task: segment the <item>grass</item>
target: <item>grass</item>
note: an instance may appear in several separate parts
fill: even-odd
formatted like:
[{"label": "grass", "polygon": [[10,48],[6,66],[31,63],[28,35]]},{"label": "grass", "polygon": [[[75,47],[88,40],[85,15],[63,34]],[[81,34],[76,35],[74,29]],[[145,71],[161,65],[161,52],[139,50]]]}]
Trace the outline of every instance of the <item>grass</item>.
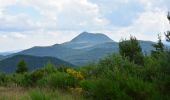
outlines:
[{"label": "grass", "polygon": [[42,89],[38,88],[29,88],[13,87],[0,87],[0,100],[85,100],[81,95],[75,94],[70,93],[58,90],[51,90],[46,88]]}]

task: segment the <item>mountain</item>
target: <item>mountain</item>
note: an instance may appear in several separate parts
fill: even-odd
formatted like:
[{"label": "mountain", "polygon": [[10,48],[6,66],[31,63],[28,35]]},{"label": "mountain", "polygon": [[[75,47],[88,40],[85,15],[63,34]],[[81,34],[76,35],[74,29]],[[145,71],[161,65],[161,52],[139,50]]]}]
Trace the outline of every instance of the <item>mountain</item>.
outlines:
[{"label": "mountain", "polygon": [[23,50],[14,50],[14,51],[2,52],[0,52],[0,55],[5,56],[10,55],[14,53],[16,53],[21,51]]},{"label": "mountain", "polygon": [[[60,44],[56,44],[51,46],[43,47],[34,47],[20,52],[9,56],[20,55],[30,55],[43,57],[46,56],[55,57],[71,63],[75,65],[82,65],[93,62],[96,62],[102,58],[112,53],[118,53],[119,49],[119,47],[118,42],[116,42],[111,39],[107,36],[101,33],[92,33],[84,32],[79,35],[71,40],[71,41]],[[144,53],[150,53],[151,50],[153,50],[152,44],[154,44],[154,42],[146,41],[139,41]]]},{"label": "mountain", "polygon": [[0,60],[1,60],[5,57],[3,55],[0,55]]},{"label": "mountain", "polygon": [[26,63],[29,70],[32,70],[43,67],[43,66],[49,62],[50,62],[56,65],[63,65],[70,66],[74,66],[74,65],[59,59],[54,57],[41,57],[26,55],[15,55],[17,56],[10,57],[1,61],[0,62],[0,71],[8,73],[14,72],[16,69],[17,64],[20,60],[24,60]]},{"label": "mountain", "polygon": [[92,33],[84,32],[82,33],[70,41],[70,42],[75,43],[101,43],[108,42],[112,42],[114,41],[107,36],[103,34],[99,33]]},{"label": "mountain", "polygon": [[107,36],[101,33],[92,33],[84,32],[82,33],[81,34],[74,38],[69,42],[63,43],[62,45],[66,47],[74,49],[80,49],[78,50],[83,49],[85,50],[86,48],[90,48],[98,44],[110,42],[115,42]]},{"label": "mountain", "polygon": [[57,57],[61,58],[64,58],[66,56],[71,56],[76,53],[76,54],[81,51],[75,50],[71,48],[66,47],[59,44],[56,44],[56,45],[44,47],[34,47],[23,51],[15,54],[16,55],[20,54],[27,55],[41,56],[41,57],[45,56],[49,56],[59,58]]},{"label": "mountain", "polygon": [[[84,65],[88,63],[93,63],[98,61],[104,57],[105,57],[113,53],[119,53],[119,44],[116,42],[108,42],[104,43],[98,44],[88,48],[84,48],[84,52],[77,54],[78,55],[68,56],[66,59],[65,57],[66,61],[67,61],[72,63],[76,65]],[[153,49],[152,44],[154,44],[154,42],[148,41],[139,41],[140,44],[143,50],[143,53],[145,53],[149,54],[152,49],[153,51],[154,47]]]}]

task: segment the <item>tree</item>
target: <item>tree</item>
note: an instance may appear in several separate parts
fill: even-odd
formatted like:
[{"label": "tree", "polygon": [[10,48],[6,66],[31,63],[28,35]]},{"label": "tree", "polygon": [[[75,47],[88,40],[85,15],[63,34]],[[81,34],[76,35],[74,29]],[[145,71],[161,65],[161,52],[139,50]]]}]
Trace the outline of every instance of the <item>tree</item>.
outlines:
[{"label": "tree", "polygon": [[127,58],[131,61],[132,61],[136,64],[143,65],[144,63],[144,57],[142,52],[142,48],[141,48],[139,43],[137,39],[135,38],[137,37],[130,36],[130,40],[122,40],[119,44],[119,51],[121,55],[122,56]]},{"label": "tree", "polygon": [[153,47],[157,50],[155,51],[162,52],[164,51],[164,43],[163,45],[161,37],[158,33],[158,40],[157,44],[153,44]]},{"label": "tree", "polygon": [[158,41],[155,45],[154,43],[153,46],[155,49],[156,50],[152,50],[151,53],[152,56],[157,58],[158,56],[159,58],[160,54],[164,52],[164,43],[163,45],[161,37],[158,33]]},{"label": "tree", "polygon": [[16,73],[23,73],[28,71],[27,66],[26,68],[26,64],[24,60],[22,60],[18,62],[17,66]]},{"label": "tree", "polygon": [[[169,43],[170,41],[170,31],[167,31],[167,33],[165,33],[166,39]],[[169,11],[167,17],[169,21],[170,24],[170,13]]]}]

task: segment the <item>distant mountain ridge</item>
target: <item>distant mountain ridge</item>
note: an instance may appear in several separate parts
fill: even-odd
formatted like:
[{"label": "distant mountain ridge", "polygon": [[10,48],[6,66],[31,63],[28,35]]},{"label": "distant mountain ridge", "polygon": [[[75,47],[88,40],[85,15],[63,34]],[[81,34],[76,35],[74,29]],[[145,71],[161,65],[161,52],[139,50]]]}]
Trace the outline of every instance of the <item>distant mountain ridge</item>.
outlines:
[{"label": "distant mountain ridge", "polygon": [[21,51],[23,50],[15,50],[13,51],[1,52],[0,53],[1,56],[5,56],[10,55],[14,53],[16,53]]},{"label": "distant mountain ridge", "polygon": [[3,55],[0,55],[0,60],[1,60],[5,57]]},{"label": "distant mountain ridge", "polygon": [[25,61],[27,66],[29,70],[32,70],[43,67],[43,66],[49,62],[50,62],[55,65],[59,65],[57,66],[63,65],[71,67],[74,67],[74,65],[65,61],[59,59],[54,57],[41,57],[26,55],[15,55],[17,56],[10,57],[1,61],[0,62],[0,71],[8,73],[14,72],[16,70],[17,64],[20,60],[24,60]]},{"label": "distant mountain ridge", "polygon": [[[30,55],[43,57],[46,56],[55,57],[71,63],[75,65],[83,65],[89,63],[93,63],[98,61],[102,58],[110,54],[114,53],[118,53],[119,49],[118,42],[115,42],[107,36],[101,33],[92,33],[84,32],[79,35],[71,40],[71,41],[60,44],[56,44],[51,46],[43,47],[35,47],[22,51],[11,56],[23,54],[21,55]],[[149,53],[150,51],[154,49],[151,45],[155,43],[154,42],[146,41],[139,41],[141,46],[143,50],[143,52]]]}]

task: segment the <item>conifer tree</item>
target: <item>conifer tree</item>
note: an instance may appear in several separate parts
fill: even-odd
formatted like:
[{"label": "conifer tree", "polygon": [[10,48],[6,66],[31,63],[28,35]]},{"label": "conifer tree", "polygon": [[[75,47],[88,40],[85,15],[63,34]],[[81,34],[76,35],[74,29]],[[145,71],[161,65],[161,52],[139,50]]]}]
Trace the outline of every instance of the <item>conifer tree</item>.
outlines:
[{"label": "conifer tree", "polygon": [[151,53],[152,56],[157,58],[158,56],[159,58],[160,54],[164,52],[164,43],[163,45],[161,37],[158,33],[158,41],[155,45],[154,43],[153,46],[155,49],[156,50],[152,50]]},{"label": "conifer tree", "polygon": [[137,39],[135,39],[137,38],[132,36],[131,35],[130,40],[122,40],[119,44],[119,51],[121,55],[122,56],[129,59],[129,60],[134,62],[136,64],[143,65],[144,61],[143,60],[144,57],[142,52],[142,48],[141,48],[139,43]]},{"label": "conifer tree", "polygon": [[[166,39],[169,43],[170,41],[170,31],[167,31],[167,33],[165,33]],[[167,17],[169,21],[170,24],[170,13],[169,11]]]},{"label": "conifer tree", "polygon": [[17,66],[16,73],[23,73],[28,71],[26,64],[24,60],[22,60],[18,62]]}]

